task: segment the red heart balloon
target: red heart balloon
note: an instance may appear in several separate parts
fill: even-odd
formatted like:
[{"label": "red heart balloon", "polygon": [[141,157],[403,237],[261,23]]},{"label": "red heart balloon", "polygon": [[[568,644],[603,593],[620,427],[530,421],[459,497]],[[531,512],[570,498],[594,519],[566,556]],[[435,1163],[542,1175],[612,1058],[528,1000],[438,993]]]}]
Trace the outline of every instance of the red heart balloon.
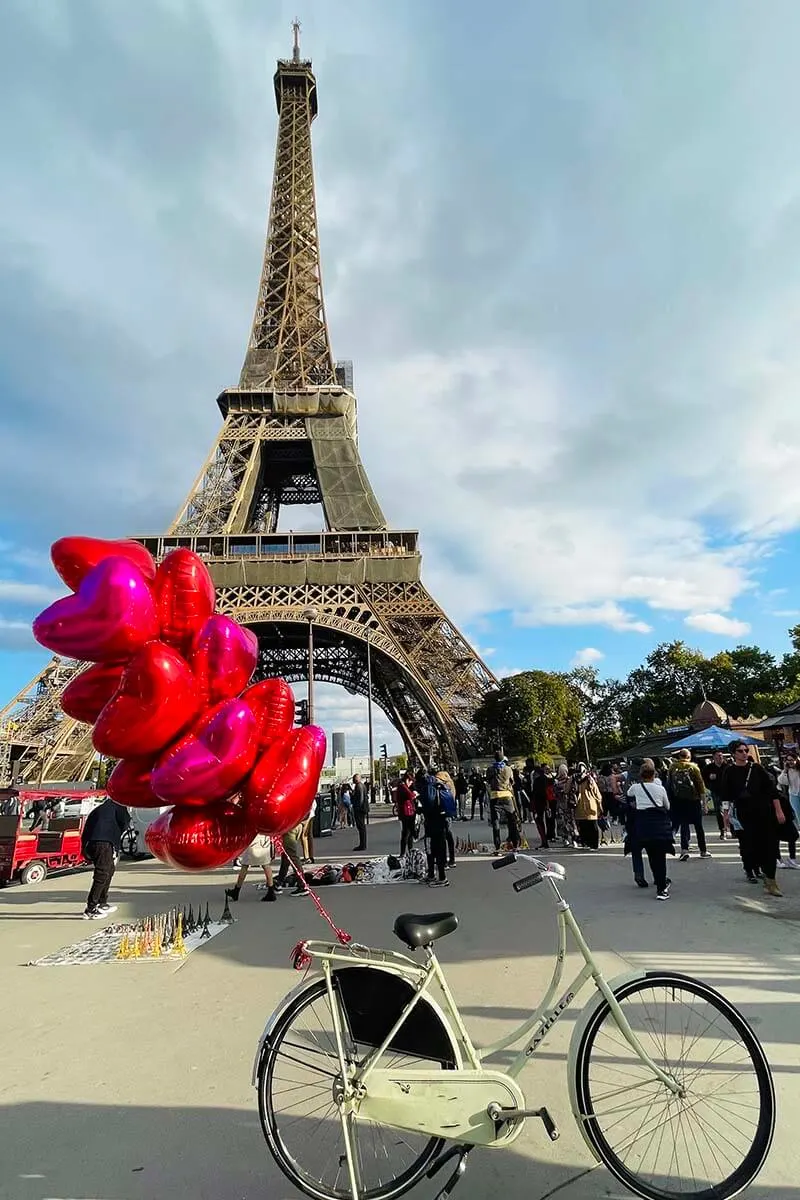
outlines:
[{"label": "red heart balloon", "polygon": [[240,854],[254,838],[255,831],[242,808],[227,804],[216,804],[197,808],[174,808],[160,815],[146,830],[145,841],[152,853],[162,861],[187,871],[202,871],[225,865]]},{"label": "red heart balloon", "polygon": [[266,750],[271,744],[294,726],[295,712],[295,699],[291,688],[285,680],[278,678],[271,678],[252,685],[243,692],[241,698],[247,702],[256,718],[258,745],[260,750]]},{"label": "red heart balloon", "polygon": [[181,547],[168,553],[158,568],[153,589],[160,623],[160,639],[185,654],[191,647],[192,641],[214,610],[215,600],[215,588],[209,572],[201,558],[191,550]]},{"label": "red heart balloon", "polygon": [[103,708],[117,690],[126,664],[101,663],[92,666],[84,670],[69,683],[62,694],[61,703],[62,710],[69,716],[92,726]]},{"label": "red heart balloon", "polygon": [[84,576],[76,593],[58,600],[37,617],[32,624],[35,639],[58,655],[94,662],[118,662],[128,659],[159,633],[155,605],[148,584],[139,569],[125,558],[107,557]]},{"label": "red heart balloon", "polygon": [[134,564],[148,582],[156,577],[156,564],[149,552],[139,543],[129,540],[110,540],[79,536],[59,538],[51,547],[51,558],[56,570],[64,582],[75,592],[83,579],[91,570],[108,557],[121,557]]},{"label": "red heart balloon", "polygon": [[241,698],[222,702],[203,715],[193,730],[161,756],[152,774],[152,788],[167,803],[201,804],[227,799],[233,795],[253,766],[258,750],[255,718],[248,704]]},{"label": "red heart balloon", "polygon": [[189,657],[205,705],[209,706],[238,695],[249,681],[257,662],[258,648],[257,638],[247,629],[228,617],[216,614],[209,617],[196,637]]},{"label": "red heart balloon", "polygon": [[118,762],[108,778],[106,786],[108,793],[118,804],[135,808],[163,808],[163,802],[153,791],[151,785],[151,774],[154,763],[153,757],[124,759]]},{"label": "red heart balloon", "polygon": [[201,706],[194,677],[186,661],[174,650],[158,641],[152,641],[139,652],[126,668],[117,691],[98,717],[94,730],[93,743],[97,752],[116,758],[142,758],[156,754],[172,742],[194,719]]},{"label": "red heart balloon", "polygon": [[315,726],[305,726],[288,733],[272,745],[257,763],[242,790],[242,805],[259,833],[278,835],[294,827],[307,816],[318,789],[320,773],[324,763],[326,751],[326,738],[323,730]]}]

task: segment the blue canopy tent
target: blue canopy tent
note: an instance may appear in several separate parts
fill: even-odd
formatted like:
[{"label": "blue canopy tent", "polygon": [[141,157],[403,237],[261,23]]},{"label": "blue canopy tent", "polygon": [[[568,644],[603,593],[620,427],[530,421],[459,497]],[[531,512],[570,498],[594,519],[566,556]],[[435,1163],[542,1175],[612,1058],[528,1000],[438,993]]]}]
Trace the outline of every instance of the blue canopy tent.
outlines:
[{"label": "blue canopy tent", "polygon": [[750,745],[764,746],[764,741],[747,735],[739,734],[731,730],[713,725],[707,728],[690,734],[681,739],[666,746],[665,750],[672,751],[684,748],[690,749],[723,750],[734,740],[738,740]]}]

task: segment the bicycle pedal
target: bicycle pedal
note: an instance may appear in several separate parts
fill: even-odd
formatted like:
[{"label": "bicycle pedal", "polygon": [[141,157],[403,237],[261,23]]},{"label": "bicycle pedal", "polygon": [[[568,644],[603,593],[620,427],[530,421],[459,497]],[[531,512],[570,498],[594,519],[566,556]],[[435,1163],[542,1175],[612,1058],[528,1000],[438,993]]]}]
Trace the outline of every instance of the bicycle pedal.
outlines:
[{"label": "bicycle pedal", "polygon": [[560,1134],[555,1122],[546,1107],[535,1109],[502,1108],[498,1103],[491,1103],[487,1110],[487,1114],[498,1126],[506,1122],[515,1120],[520,1118],[537,1117],[541,1119],[547,1134],[551,1141],[559,1140]]}]

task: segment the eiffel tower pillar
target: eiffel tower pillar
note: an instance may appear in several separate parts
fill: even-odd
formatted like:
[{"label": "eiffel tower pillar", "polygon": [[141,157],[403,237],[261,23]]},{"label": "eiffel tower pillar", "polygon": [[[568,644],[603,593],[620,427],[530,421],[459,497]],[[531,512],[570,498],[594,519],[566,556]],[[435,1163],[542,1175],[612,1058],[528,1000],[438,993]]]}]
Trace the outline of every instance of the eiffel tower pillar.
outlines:
[{"label": "eiffel tower pillar", "polygon": [[[175,546],[189,546],[206,560],[218,591],[218,609],[254,629],[260,644],[259,673],[299,681],[307,678],[307,608],[318,609],[314,632],[315,680],[340,684],[354,694],[367,694],[367,643],[372,657],[372,698],[398,730],[412,760],[434,758],[452,765],[480,750],[473,714],[497,680],[422,584],[417,531],[390,529],[371,487],[358,448],[356,403],[346,366],[334,364],[324,309],[310,129],[317,112],[317,91],[311,61],[301,59],[296,38],[293,58],[279,61],[273,83],[278,111],[278,133],[266,245],[254,318],[238,385],[217,397],[224,424],[188,496],[166,535],[139,537],[158,560]],[[63,717],[48,752],[47,775],[80,765],[87,742],[85,728]],[[308,533],[277,531],[282,506],[321,504],[325,530]],[[0,747],[4,736],[4,709],[0,716]]]}]

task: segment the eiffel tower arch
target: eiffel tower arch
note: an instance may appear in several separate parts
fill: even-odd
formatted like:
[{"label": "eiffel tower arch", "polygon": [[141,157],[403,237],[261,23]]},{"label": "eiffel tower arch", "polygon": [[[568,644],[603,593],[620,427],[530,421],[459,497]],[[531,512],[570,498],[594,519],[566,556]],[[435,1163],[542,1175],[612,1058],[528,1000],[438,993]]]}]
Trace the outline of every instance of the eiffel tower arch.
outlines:
[{"label": "eiffel tower arch", "polygon": [[[218,591],[218,609],[254,629],[260,643],[259,673],[300,681],[308,678],[308,627],[314,624],[314,679],[341,685],[352,693],[371,696],[399,732],[412,761],[432,757],[451,764],[480,750],[474,718],[477,707],[498,681],[422,584],[417,531],[390,529],[371,487],[358,449],[357,414],[350,365],[333,360],[323,298],[310,127],[317,114],[317,91],[311,61],[301,59],[296,29],[293,58],[278,61],[274,84],[278,113],[278,131],[265,253],[252,328],[238,384],[217,397],[223,424],[187,498],[166,534],[137,537],[158,559],[177,546],[189,546],[206,561]],[[54,660],[0,714],[0,786],[13,778],[59,780],[85,777],[93,758],[89,729],[59,712],[60,692],[83,665]],[[278,532],[280,508],[293,505],[321,505],[326,529],[320,532]]]}]

